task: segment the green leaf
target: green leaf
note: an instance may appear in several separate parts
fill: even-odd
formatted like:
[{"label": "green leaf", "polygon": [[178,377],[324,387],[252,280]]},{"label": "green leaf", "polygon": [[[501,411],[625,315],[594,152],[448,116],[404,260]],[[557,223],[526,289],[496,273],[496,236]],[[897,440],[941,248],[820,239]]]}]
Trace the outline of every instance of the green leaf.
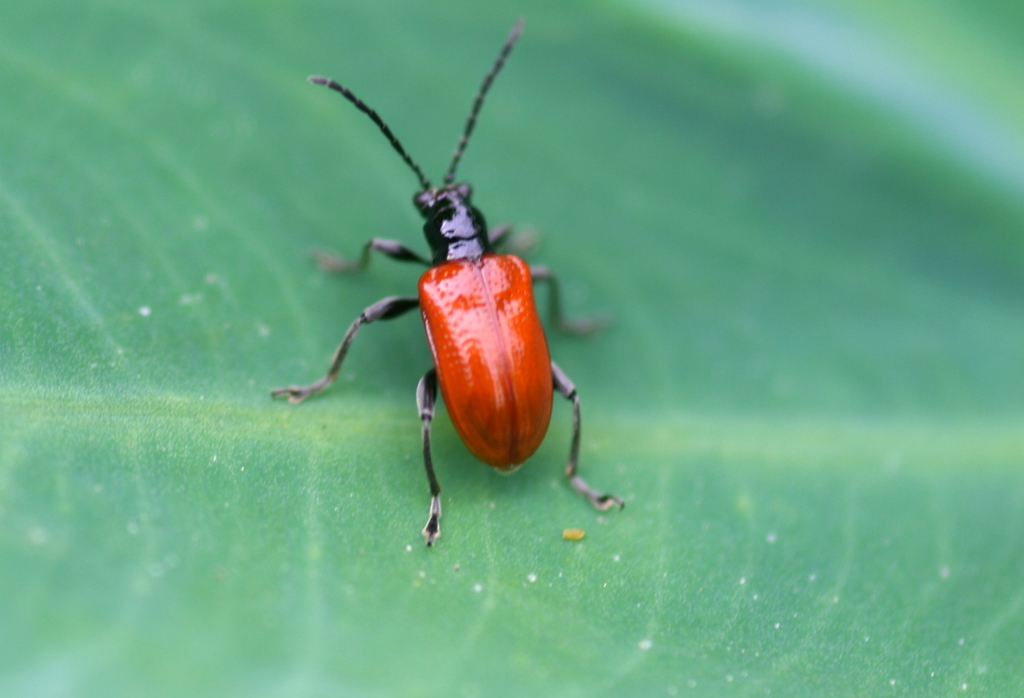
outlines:
[{"label": "green leaf", "polygon": [[[370,302],[414,289],[417,269],[378,258],[363,276],[325,276],[308,259],[314,247],[352,255],[373,235],[424,248],[411,198],[417,182],[370,121],[337,95],[304,82],[309,73],[333,76],[378,109],[430,177],[440,179],[477,88],[517,15],[472,3],[6,2],[0,11],[0,696],[301,696],[1016,695],[1024,691],[1024,414],[1024,237],[1024,23],[1015,3],[946,3],[917,9],[876,2],[746,3],[525,3],[526,32],[491,93],[460,171],[492,223],[509,221],[540,235],[530,260],[558,271],[571,313],[613,312],[616,323],[589,341],[552,335],[552,355],[579,388],[583,409],[582,474],[628,501],[623,512],[595,513],[561,477],[571,434],[571,408],[559,398],[549,436],[531,462],[508,478],[474,461],[441,411],[434,427],[435,462],[444,491],[443,537],[429,550],[419,534],[429,507],[413,388],[431,360],[415,317],[363,328],[336,386],[298,407],[270,399],[271,387],[318,379],[347,326]],[[581,542],[561,538],[568,527],[586,529]]]}]

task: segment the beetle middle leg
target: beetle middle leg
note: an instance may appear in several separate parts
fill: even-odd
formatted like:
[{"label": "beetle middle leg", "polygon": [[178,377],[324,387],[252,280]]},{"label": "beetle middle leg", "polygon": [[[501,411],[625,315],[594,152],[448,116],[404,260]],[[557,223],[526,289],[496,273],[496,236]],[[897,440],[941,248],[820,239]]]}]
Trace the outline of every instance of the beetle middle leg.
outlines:
[{"label": "beetle middle leg", "polygon": [[550,321],[555,328],[563,333],[577,335],[590,335],[602,329],[610,323],[611,319],[607,316],[601,316],[586,318],[577,318],[573,319],[565,317],[562,306],[559,282],[552,272],[546,266],[531,266],[530,269],[533,280],[547,282],[549,289],[548,295],[549,315]]},{"label": "beetle middle leg", "polygon": [[512,235],[512,225],[505,223],[490,230],[488,234],[488,241],[494,250],[503,253],[508,253],[522,257],[528,253],[537,246],[539,237],[536,231],[532,229],[518,230],[516,234]]},{"label": "beetle middle leg", "polygon": [[272,397],[287,397],[291,403],[298,403],[321,391],[337,378],[348,350],[362,324],[397,317],[418,306],[419,302],[417,297],[392,296],[383,299],[365,309],[349,327],[341,343],[336,350],[330,368],[325,376],[316,382],[306,386],[292,386],[277,388],[272,391]]},{"label": "beetle middle leg", "polygon": [[397,261],[410,262],[415,262],[426,266],[430,266],[430,261],[424,258],[414,251],[398,241],[379,238],[373,238],[364,244],[360,257],[355,261],[348,260],[332,252],[317,249],[313,253],[313,257],[323,271],[348,273],[352,272],[363,271],[369,266],[371,251],[375,250]]},{"label": "beetle middle leg", "polygon": [[566,467],[565,474],[574,490],[587,499],[598,509],[603,511],[615,506],[620,508],[624,507],[624,500],[617,496],[610,494],[602,494],[590,486],[577,473],[577,467],[579,454],[581,426],[580,411],[580,402],[574,384],[556,364],[551,362],[552,376],[555,389],[573,404],[573,432],[569,459]]},{"label": "beetle middle leg", "polygon": [[430,441],[430,432],[437,395],[437,384],[436,369],[431,369],[422,378],[417,386],[416,397],[422,425],[422,434],[424,463],[431,494],[431,503],[428,521],[423,530],[427,546],[432,546],[434,540],[440,536],[439,520],[441,516],[441,505],[440,498],[441,488],[435,474],[432,461]]}]

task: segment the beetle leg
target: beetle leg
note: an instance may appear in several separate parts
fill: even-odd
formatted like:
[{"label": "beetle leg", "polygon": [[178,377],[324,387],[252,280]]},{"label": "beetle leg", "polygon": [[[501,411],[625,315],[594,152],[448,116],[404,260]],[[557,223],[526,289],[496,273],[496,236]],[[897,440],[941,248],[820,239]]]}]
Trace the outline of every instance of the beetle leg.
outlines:
[{"label": "beetle leg", "polygon": [[556,329],[566,334],[583,335],[593,334],[611,323],[611,318],[607,316],[598,316],[590,318],[583,318],[571,319],[564,316],[561,301],[560,286],[554,274],[545,266],[532,266],[530,269],[533,280],[547,282],[549,287],[549,320]]},{"label": "beetle leg", "polygon": [[615,506],[622,508],[625,503],[621,498],[611,494],[601,494],[585,482],[577,473],[577,466],[579,453],[581,425],[580,412],[580,401],[573,383],[556,364],[551,362],[552,374],[555,389],[567,399],[571,400],[573,405],[573,432],[569,459],[565,473],[575,491],[585,497],[598,509],[603,511]]},{"label": "beetle leg", "polygon": [[357,261],[347,260],[334,253],[323,250],[315,250],[312,255],[322,270],[330,272],[352,272],[365,270],[370,262],[370,254],[372,250],[376,250],[397,261],[414,262],[429,266],[430,262],[400,242],[388,239],[374,238],[364,244],[360,257]]},{"label": "beetle leg", "polygon": [[312,384],[305,386],[291,386],[274,389],[271,397],[287,397],[290,402],[297,403],[323,390],[336,379],[349,348],[362,324],[399,316],[419,305],[418,297],[406,297],[392,296],[381,300],[365,309],[349,327],[341,343],[336,350],[329,370],[324,377]]},{"label": "beetle leg", "polygon": [[511,224],[502,224],[489,231],[488,240],[493,250],[502,250],[506,253],[522,256],[528,253],[537,245],[539,237],[535,230],[529,229],[520,229],[515,235],[511,235],[512,228]]},{"label": "beetle leg", "polygon": [[417,404],[422,424],[422,434],[424,463],[431,494],[431,503],[428,521],[423,530],[427,546],[431,546],[440,535],[439,521],[441,514],[441,507],[440,498],[441,488],[435,474],[432,461],[430,442],[430,430],[433,417],[437,393],[436,369],[431,369],[422,378],[418,384],[416,394]]},{"label": "beetle leg", "polygon": [[511,225],[506,223],[498,226],[489,231],[488,238],[491,245],[496,248],[501,246],[507,239],[512,227]]}]

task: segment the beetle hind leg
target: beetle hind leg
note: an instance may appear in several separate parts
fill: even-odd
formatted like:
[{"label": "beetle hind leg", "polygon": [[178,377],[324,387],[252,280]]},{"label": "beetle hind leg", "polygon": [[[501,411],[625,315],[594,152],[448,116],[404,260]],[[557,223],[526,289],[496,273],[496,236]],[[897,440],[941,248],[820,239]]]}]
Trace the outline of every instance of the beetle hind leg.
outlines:
[{"label": "beetle hind leg", "polygon": [[589,485],[577,472],[581,431],[580,402],[574,384],[556,364],[551,362],[552,374],[555,389],[568,400],[572,401],[573,409],[573,432],[569,459],[566,467],[565,474],[574,490],[589,501],[598,510],[604,511],[614,507],[623,508],[625,504],[624,500],[616,495],[599,492]]},{"label": "beetle hind leg", "polygon": [[424,463],[431,494],[431,502],[428,520],[422,532],[425,538],[427,546],[432,546],[434,541],[441,535],[439,521],[441,514],[441,505],[440,498],[441,488],[435,474],[432,461],[430,442],[430,430],[433,417],[437,394],[437,384],[436,369],[431,369],[422,378],[417,386],[416,397],[422,425],[422,434]]}]

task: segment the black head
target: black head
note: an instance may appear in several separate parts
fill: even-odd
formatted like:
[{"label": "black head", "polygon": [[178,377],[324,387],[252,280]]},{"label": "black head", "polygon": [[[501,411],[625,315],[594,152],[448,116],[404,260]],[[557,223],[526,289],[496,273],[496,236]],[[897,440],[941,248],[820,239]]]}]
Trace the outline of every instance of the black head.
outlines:
[{"label": "black head", "polygon": [[414,204],[424,218],[424,233],[433,253],[434,264],[457,259],[476,259],[491,250],[486,223],[482,214],[470,201],[472,193],[471,187],[464,183],[448,184],[441,188],[428,188],[415,195]]},{"label": "black head", "polygon": [[349,90],[330,79],[316,76],[308,78],[311,82],[326,86],[340,93],[371,118],[419,180],[421,189],[414,197],[414,204],[425,220],[424,231],[432,250],[435,264],[452,259],[475,259],[490,250],[487,227],[482,214],[470,202],[472,191],[468,184],[454,182],[455,172],[469,141],[485,97],[493,81],[502,68],[521,32],[523,24],[521,18],[513,28],[492,68],[486,76],[477,95],[441,187],[433,187],[380,116]]}]

